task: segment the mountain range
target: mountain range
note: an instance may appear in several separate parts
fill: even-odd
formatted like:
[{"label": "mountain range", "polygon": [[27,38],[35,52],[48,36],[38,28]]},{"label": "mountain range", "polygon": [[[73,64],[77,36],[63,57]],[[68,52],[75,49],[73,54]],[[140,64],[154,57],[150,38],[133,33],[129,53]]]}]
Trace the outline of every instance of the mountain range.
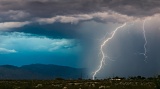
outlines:
[{"label": "mountain range", "polygon": [[0,79],[2,80],[6,79],[13,80],[21,79],[19,80],[32,79],[45,79],[43,80],[47,79],[48,80],[57,78],[70,79],[75,79],[82,78],[85,74],[85,70],[87,69],[81,68],[75,68],[64,66],[55,65],[49,64],[45,65],[47,64],[32,64],[30,65],[26,65],[19,67],[11,65],[1,65],[0,68]]}]

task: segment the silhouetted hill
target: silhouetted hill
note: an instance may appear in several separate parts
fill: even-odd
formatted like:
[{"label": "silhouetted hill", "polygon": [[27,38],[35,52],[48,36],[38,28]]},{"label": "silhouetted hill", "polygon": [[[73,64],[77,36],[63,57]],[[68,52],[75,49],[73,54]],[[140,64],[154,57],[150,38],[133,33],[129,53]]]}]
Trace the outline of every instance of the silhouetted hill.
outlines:
[{"label": "silhouetted hill", "polygon": [[10,65],[4,65],[0,66],[0,79],[53,79],[58,78],[71,79],[75,79],[80,78],[83,73],[84,76],[85,72],[85,69],[79,68],[75,68],[64,66],[53,65],[49,64],[51,65],[39,64],[33,64],[29,65],[25,65],[20,67],[18,67]]}]

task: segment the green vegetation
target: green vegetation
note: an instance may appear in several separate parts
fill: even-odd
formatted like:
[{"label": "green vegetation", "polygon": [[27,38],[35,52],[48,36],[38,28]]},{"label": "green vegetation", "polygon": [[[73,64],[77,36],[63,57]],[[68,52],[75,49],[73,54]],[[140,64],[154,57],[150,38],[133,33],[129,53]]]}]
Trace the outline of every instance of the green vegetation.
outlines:
[{"label": "green vegetation", "polygon": [[61,78],[58,78],[54,80],[0,80],[0,89],[160,89],[160,76],[156,78],[146,78],[139,76],[135,77],[129,77],[128,79],[116,77],[114,78],[110,78],[102,80],[85,80],[81,79],[77,80],[65,80]]}]

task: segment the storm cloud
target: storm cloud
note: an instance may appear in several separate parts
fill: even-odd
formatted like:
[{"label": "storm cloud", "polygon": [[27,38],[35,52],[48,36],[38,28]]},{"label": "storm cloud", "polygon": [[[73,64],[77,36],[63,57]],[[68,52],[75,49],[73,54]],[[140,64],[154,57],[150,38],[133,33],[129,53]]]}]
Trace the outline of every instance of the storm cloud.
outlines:
[{"label": "storm cloud", "polygon": [[129,16],[138,17],[150,16],[156,14],[160,12],[160,1],[158,0],[0,0],[0,16],[1,16],[0,20],[1,22],[8,21],[28,21],[33,20],[37,18],[49,18],[59,16],[73,15],[82,14],[87,14],[101,12],[107,12],[111,10],[112,11],[120,14]]}]

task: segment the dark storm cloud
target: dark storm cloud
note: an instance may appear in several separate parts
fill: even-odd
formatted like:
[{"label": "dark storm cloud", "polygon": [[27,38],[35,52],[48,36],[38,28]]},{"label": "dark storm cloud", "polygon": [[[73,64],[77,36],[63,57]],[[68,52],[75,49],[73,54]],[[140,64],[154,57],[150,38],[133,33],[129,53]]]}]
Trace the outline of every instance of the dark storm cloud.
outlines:
[{"label": "dark storm cloud", "polygon": [[155,14],[160,12],[160,1],[158,0],[0,0],[0,20],[1,22],[6,21],[15,21],[32,20],[39,17],[40,18],[53,17],[59,15],[63,15],[80,14],[85,13],[85,14],[98,12],[102,12],[110,10],[123,14],[131,16],[146,16]]}]

